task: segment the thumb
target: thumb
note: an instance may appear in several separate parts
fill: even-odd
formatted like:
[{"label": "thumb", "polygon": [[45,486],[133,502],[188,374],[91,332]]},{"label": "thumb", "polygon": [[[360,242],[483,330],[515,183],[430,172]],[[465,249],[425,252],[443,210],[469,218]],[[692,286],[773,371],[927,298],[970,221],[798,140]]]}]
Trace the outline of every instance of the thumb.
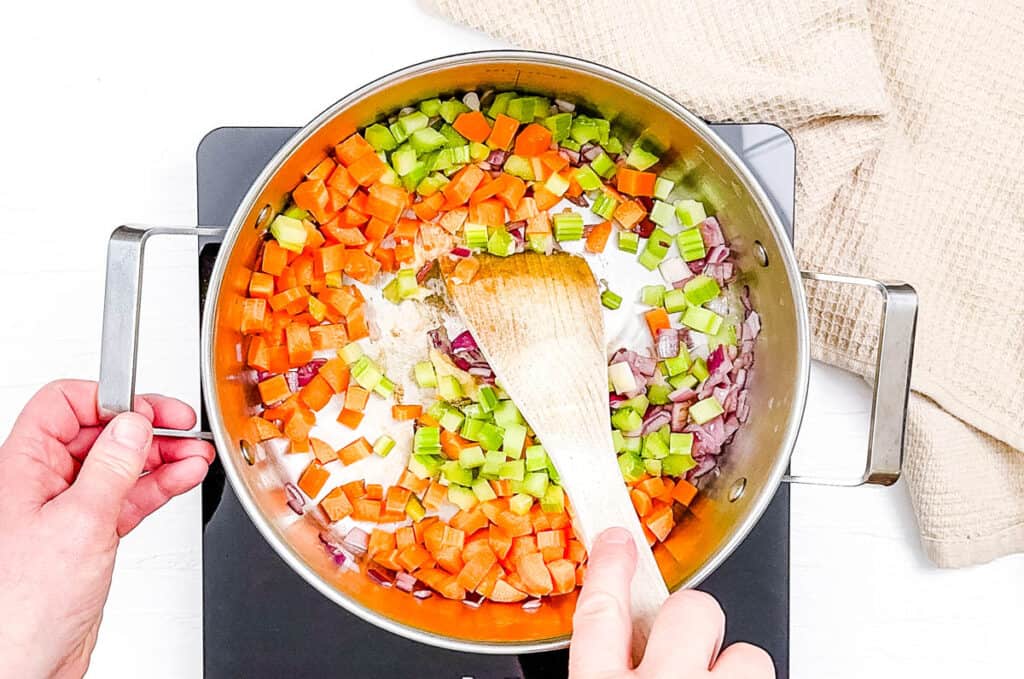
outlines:
[{"label": "thumb", "polygon": [[110,421],[95,442],[83,462],[77,478],[68,491],[62,496],[102,522],[114,526],[120,513],[123,500],[136,483],[143,469],[153,435],[151,422],[142,415],[130,411],[119,415]]},{"label": "thumb", "polygon": [[573,619],[574,632],[570,649],[569,674],[574,679],[590,679],[596,677],[620,677],[631,669],[631,646],[630,585],[636,565],[637,555],[635,543],[630,533],[624,528],[610,528],[599,535],[590,551],[586,574]]}]

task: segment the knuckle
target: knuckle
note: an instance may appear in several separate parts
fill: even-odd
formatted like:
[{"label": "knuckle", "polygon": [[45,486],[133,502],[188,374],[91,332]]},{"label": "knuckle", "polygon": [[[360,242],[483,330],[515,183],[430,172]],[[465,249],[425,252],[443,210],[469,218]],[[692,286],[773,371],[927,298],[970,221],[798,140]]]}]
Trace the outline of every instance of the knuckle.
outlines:
[{"label": "knuckle", "polygon": [[737,642],[727,649],[729,653],[743,668],[751,679],[774,679],[776,675],[774,664],[769,654],[763,648],[744,642]]},{"label": "knuckle", "polygon": [[612,594],[603,590],[594,590],[586,593],[579,598],[573,618],[574,625],[591,620],[602,620],[610,618],[626,616],[626,611],[622,603]]},{"label": "knuckle", "polygon": [[705,592],[694,590],[682,590],[673,594],[669,600],[669,604],[674,609],[691,617],[697,617],[709,623],[724,624],[725,620],[723,609],[715,597]]}]

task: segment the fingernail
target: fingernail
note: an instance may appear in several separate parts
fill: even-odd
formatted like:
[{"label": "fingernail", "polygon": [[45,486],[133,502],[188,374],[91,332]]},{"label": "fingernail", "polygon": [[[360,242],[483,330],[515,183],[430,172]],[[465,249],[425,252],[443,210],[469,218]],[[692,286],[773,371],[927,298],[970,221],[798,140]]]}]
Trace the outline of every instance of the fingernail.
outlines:
[{"label": "fingernail", "polygon": [[620,527],[614,527],[609,529],[608,529],[601,534],[600,539],[604,543],[616,545],[627,544],[632,542],[632,537],[628,530]]},{"label": "fingernail", "polygon": [[121,416],[114,420],[111,434],[116,442],[128,447],[139,448],[148,443],[150,436],[150,431],[149,427],[140,422],[138,416]]}]

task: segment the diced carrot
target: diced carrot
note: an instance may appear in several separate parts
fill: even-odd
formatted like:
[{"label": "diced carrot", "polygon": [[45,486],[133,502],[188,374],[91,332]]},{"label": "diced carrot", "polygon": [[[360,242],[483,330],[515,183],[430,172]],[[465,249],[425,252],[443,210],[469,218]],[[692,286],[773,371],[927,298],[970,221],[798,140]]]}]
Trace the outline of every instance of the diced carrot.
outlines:
[{"label": "diced carrot", "polygon": [[316,351],[335,349],[339,350],[348,343],[348,338],[344,325],[340,324],[329,324],[310,327],[310,333],[313,350]]},{"label": "diced carrot", "polygon": [[509,509],[508,501],[501,498],[485,502],[479,504],[481,510],[492,524],[496,520],[499,514]]},{"label": "diced carrot", "polygon": [[464,566],[460,548],[452,546],[444,547],[444,546],[433,555],[438,564],[445,570],[454,575],[459,573]]},{"label": "diced carrot", "polygon": [[548,515],[544,512],[539,503],[534,503],[528,515],[534,532],[546,531],[551,528]]},{"label": "diced carrot", "polygon": [[480,261],[476,258],[471,256],[459,259],[449,277],[452,282],[456,284],[463,284],[471,282],[479,270],[480,266]]},{"label": "diced carrot", "polygon": [[411,573],[419,568],[431,558],[430,553],[420,545],[416,544],[411,544],[401,550],[398,556],[398,560],[402,567]]},{"label": "diced carrot", "polygon": [[661,477],[652,477],[637,484],[637,488],[651,497],[658,497],[664,492],[664,483]]},{"label": "diced carrot", "polygon": [[504,572],[499,564],[495,563],[488,571],[476,587],[476,592],[485,597],[490,597],[498,578],[504,576]]},{"label": "diced carrot", "polygon": [[248,293],[251,297],[268,299],[274,292],[274,277],[262,271],[254,271],[251,275],[248,289]]},{"label": "diced carrot", "polygon": [[293,366],[299,366],[309,362],[312,358],[312,344],[308,326],[300,323],[290,323],[286,329],[286,340],[288,348],[289,360]]},{"label": "diced carrot", "polygon": [[318,295],[318,299],[337,311],[343,315],[348,315],[359,304],[359,300],[355,296],[348,288],[330,288],[323,291]]},{"label": "diced carrot", "polygon": [[367,547],[367,554],[372,559],[377,554],[382,552],[388,554],[396,549],[396,542],[394,533],[377,528],[374,528],[371,532]]},{"label": "diced carrot", "polygon": [[290,367],[288,357],[287,346],[280,345],[268,349],[269,358],[267,370],[274,373],[285,373]]},{"label": "diced carrot", "polygon": [[669,535],[675,523],[671,506],[664,506],[653,511],[644,519],[644,523],[659,541],[664,541]]},{"label": "diced carrot", "polygon": [[425,411],[421,416],[417,418],[417,423],[423,426],[439,426],[439,422],[434,418],[427,413]]},{"label": "diced carrot", "polygon": [[341,487],[337,487],[331,491],[321,500],[320,505],[328,517],[330,521],[334,522],[344,518],[352,513],[353,508],[351,503]]},{"label": "diced carrot", "polygon": [[613,214],[614,219],[620,223],[627,230],[631,229],[645,217],[647,213],[643,206],[637,201],[630,200],[622,202],[617,206]]},{"label": "diced carrot", "polygon": [[651,511],[652,507],[651,499],[649,495],[641,490],[635,488],[630,490],[630,499],[639,517],[642,519],[648,515]]},{"label": "diced carrot", "polygon": [[341,487],[346,496],[353,503],[358,499],[365,496],[365,483],[361,478],[342,485]]},{"label": "diced carrot", "polygon": [[468,209],[464,207],[458,207],[446,211],[441,217],[439,221],[440,226],[445,229],[448,233],[453,234],[457,233],[462,227],[468,216]]},{"label": "diced carrot", "polygon": [[318,375],[324,378],[336,394],[346,390],[348,386],[350,377],[350,370],[341,357],[335,357],[328,360],[319,370]]},{"label": "diced carrot", "polygon": [[560,549],[564,549],[567,543],[565,531],[561,530],[548,530],[538,532],[536,536],[538,549],[543,550],[547,548],[555,547]]},{"label": "diced carrot", "polygon": [[346,165],[350,165],[356,160],[368,154],[374,154],[374,149],[358,132],[350,136],[334,147],[335,155],[339,161]]},{"label": "diced carrot", "polygon": [[346,392],[344,403],[344,408],[360,412],[364,410],[369,397],[369,391],[357,385],[350,385]]},{"label": "diced carrot", "polygon": [[448,527],[442,522],[438,521],[425,529],[423,536],[423,542],[426,548],[434,555],[443,548],[443,539],[445,531]]},{"label": "diced carrot", "polygon": [[491,550],[484,545],[484,549],[477,551],[475,555],[471,558],[466,559],[464,554],[464,565],[457,577],[458,584],[467,590],[475,590],[486,575],[497,562],[497,558]]},{"label": "diced carrot", "polygon": [[457,132],[471,141],[482,143],[487,139],[491,132],[491,127],[486,118],[480,111],[470,111],[459,114],[451,125]]},{"label": "diced carrot", "polygon": [[436,588],[439,594],[449,599],[456,600],[464,600],[466,595],[465,589],[460,586],[454,576],[446,578],[439,583]]},{"label": "diced carrot", "polygon": [[313,452],[317,460],[323,464],[333,461],[337,459],[337,452],[330,445],[318,438],[310,437],[309,441]]},{"label": "diced carrot", "polygon": [[437,590],[441,582],[450,576],[442,570],[431,567],[424,567],[416,572],[416,577],[422,582],[433,589]]},{"label": "diced carrot", "polygon": [[[416,253],[414,244],[411,242],[401,242],[396,244],[395,248],[391,251],[394,253],[394,260],[403,264],[410,264],[414,262]],[[381,251],[380,249],[375,255],[375,258]],[[386,271],[388,267],[384,267]]]},{"label": "diced carrot", "polygon": [[585,246],[587,251],[593,253],[602,253],[605,249],[612,230],[612,223],[606,220],[592,227],[587,237]]},{"label": "diced carrot", "polygon": [[[516,209],[522,201],[526,190],[526,183],[521,179],[511,175],[504,174],[500,176],[508,177],[500,191],[495,194],[505,205],[510,211]],[[534,201],[533,205],[536,205]]]},{"label": "diced carrot", "polygon": [[356,247],[365,245],[367,241],[362,232],[356,226],[347,226],[340,223],[337,219],[321,227],[324,233],[331,239],[344,246]]},{"label": "diced carrot", "polygon": [[695,486],[684,479],[679,479],[676,483],[672,493],[672,499],[685,506],[689,506],[692,501],[697,494],[698,490]]},{"label": "diced carrot", "polygon": [[339,244],[316,249],[314,257],[314,263],[318,274],[324,274],[343,270],[348,256],[345,245]]},{"label": "diced carrot", "polygon": [[559,172],[569,166],[569,161],[557,151],[553,150],[548,150],[539,156],[541,163],[552,172]]},{"label": "diced carrot", "polygon": [[291,393],[286,380],[283,375],[277,375],[268,379],[259,382],[257,386],[263,403],[268,405],[282,400],[288,397]]},{"label": "diced carrot", "polygon": [[326,470],[320,462],[314,459],[304,471],[297,482],[297,486],[307,495],[312,498],[319,494],[330,475],[330,472]]},{"label": "diced carrot", "polygon": [[403,550],[410,546],[417,544],[414,530],[412,526],[401,526],[396,529],[395,533],[396,545],[396,549]]},{"label": "diced carrot", "polygon": [[287,420],[285,424],[284,431],[285,435],[292,441],[304,441],[307,439],[313,423],[315,422],[315,418],[311,420],[304,415],[304,411],[297,411],[294,415]]},{"label": "diced carrot", "polygon": [[553,583],[553,587],[552,594],[557,595],[570,593],[576,588],[576,565],[571,561],[564,559],[557,559],[546,563]]},{"label": "diced carrot", "polygon": [[[399,552],[396,548],[390,551],[381,551],[373,558],[373,562],[390,570],[397,571],[402,569],[402,563],[398,560]],[[380,522],[388,522],[388,520],[382,515]]]},{"label": "diced carrot", "polygon": [[473,192],[483,179],[486,173],[475,165],[467,165],[456,173],[449,182],[441,190],[445,197],[449,207],[454,207],[465,204]]},{"label": "diced carrot", "polygon": [[364,155],[357,159],[347,166],[348,171],[355,181],[362,186],[370,186],[379,180],[388,170],[388,166],[374,153],[370,153]]},{"label": "diced carrot", "polygon": [[[485,175],[485,177],[471,195],[469,201],[470,206],[483,200],[493,197],[503,186],[504,182],[502,178],[510,176],[505,174],[501,174],[496,178],[492,179]],[[474,221],[471,212],[470,221]]]},{"label": "diced carrot", "polygon": [[339,413],[336,419],[337,422],[350,429],[357,429],[366,415],[361,411],[351,410],[344,407]]},{"label": "diced carrot", "polygon": [[535,185],[533,196],[538,210],[547,210],[558,204],[561,200],[560,196],[548,190],[542,185]]},{"label": "diced carrot", "polygon": [[486,225],[495,228],[502,228],[505,224],[505,207],[503,203],[496,199],[487,199],[471,205],[468,220],[473,223]]},{"label": "diced carrot", "polygon": [[288,449],[288,454],[292,454],[307,453],[311,452],[311,445],[308,438],[304,439],[294,439],[290,440],[290,445]]},{"label": "diced carrot", "polygon": [[498,497],[509,497],[515,494],[512,488],[512,482],[508,480],[495,479],[490,481],[493,490]]},{"label": "diced carrot", "polygon": [[540,553],[535,552],[522,555],[516,561],[516,571],[523,583],[528,593],[537,596],[544,596],[550,594],[553,590],[551,575]]},{"label": "diced carrot", "polygon": [[514,149],[515,154],[528,157],[537,156],[548,150],[551,146],[552,136],[551,131],[545,127],[536,123],[531,123],[520,131],[516,138]]},{"label": "diced carrot", "polygon": [[[369,188],[369,198],[367,202],[367,210],[370,215],[383,221],[388,225],[393,224],[397,221],[408,204],[409,194],[402,188],[385,184],[378,182]],[[368,233],[367,238],[372,238]]]},{"label": "diced carrot", "polygon": [[498,514],[494,522],[513,538],[530,534],[533,530],[532,524],[529,516],[522,516],[506,510]]},{"label": "diced carrot", "polygon": [[425,492],[429,487],[430,483],[430,479],[421,479],[409,470],[405,469],[397,482],[397,486],[408,490],[413,494],[418,496]]},{"label": "diced carrot", "polygon": [[519,557],[525,554],[539,552],[535,536],[529,535],[512,538],[512,546],[507,556],[507,560],[515,564]]},{"label": "diced carrot", "polygon": [[292,199],[299,208],[306,210],[319,222],[326,221],[329,197],[325,183],[319,180],[309,180],[302,182],[292,190]]},{"label": "diced carrot", "polygon": [[650,332],[656,343],[659,330],[664,329],[669,329],[671,326],[667,312],[661,307],[647,311],[644,315]]},{"label": "diced carrot", "polygon": [[461,551],[465,544],[466,532],[446,524],[442,530],[440,543],[442,547],[454,547]]},{"label": "diced carrot", "polygon": [[434,510],[439,509],[447,497],[447,487],[439,483],[432,481],[422,500],[425,507]]},{"label": "diced carrot", "polygon": [[488,543],[492,551],[501,559],[506,558],[512,546],[512,538],[500,526],[492,524],[488,529]]},{"label": "diced carrot", "polygon": [[325,378],[318,374],[313,377],[307,385],[301,388],[299,393],[300,397],[304,403],[314,410],[320,410],[328,403],[335,393]]},{"label": "diced carrot", "polygon": [[358,226],[368,222],[369,215],[355,208],[351,200],[349,204],[340,214],[340,223],[346,226]]},{"label": "diced carrot", "polygon": [[335,161],[329,157],[325,157],[310,171],[306,173],[306,178],[312,180],[326,180],[336,166]]},{"label": "diced carrot", "polygon": [[554,172],[548,164],[538,157],[534,157],[529,159],[530,164],[533,172],[535,181],[538,183],[544,183]]},{"label": "diced carrot", "polygon": [[261,270],[264,272],[273,276],[277,276],[282,273],[287,264],[287,257],[288,251],[283,248],[274,240],[265,241],[261,264]]},{"label": "diced carrot", "polygon": [[547,513],[552,531],[555,530],[566,528],[571,525],[571,520],[568,513],[565,511],[555,513]]},{"label": "diced carrot", "polygon": [[442,448],[442,452],[450,459],[457,460],[462,450],[475,444],[461,437],[457,433],[442,429],[440,433],[440,440]]},{"label": "diced carrot", "polygon": [[617,178],[616,188],[620,192],[634,196],[653,196],[654,192],[654,185],[657,177],[655,173],[638,171],[623,167],[618,170],[616,178]]},{"label": "diced carrot", "polygon": [[267,302],[263,299],[245,298],[242,303],[242,309],[240,323],[240,329],[243,334],[254,334],[262,332],[265,321]]},{"label": "diced carrot", "polygon": [[334,170],[326,181],[329,192],[334,192],[347,203],[359,188],[358,184],[348,171],[343,165],[338,165]]},{"label": "diced carrot", "polygon": [[373,500],[364,497],[356,499],[353,503],[352,519],[364,521],[378,521],[380,516],[381,508],[381,502],[378,500]]},{"label": "diced carrot", "polygon": [[[510,221],[519,221],[526,220],[538,214],[538,210],[535,199],[532,197],[524,197],[514,209],[510,207]],[[525,191],[525,182],[524,189]]]},{"label": "diced carrot", "polygon": [[415,213],[421,220],[428,221],[434,219],[437,215],[444,201],[444,197],[443,193],[438,192],[416,203],[412,206]]},{"label": "diced carrot", "polygon": [[405,508],[412,494],[408,489],[402,488],[396,485],[388,488],[385,498],[385,510],[394,513],[404,513]]},{"label": "diced carrot", "polygon": [[380,263],[364,253],[357,250],[351,250],[349,254],[344,270],[345,274],[358,281],[367,284],[371,283],[376,275],[381,269]]},{"label": "diced carrot", "polygon": [[366,484],[366,496],[368,499],[379,500],[384,500],[384,489],[382,484]]},{"label": "diced carrot", "polygon": [[304,299],[307,294],[302,288],[296,287],[292,287],[276,294],[272,296],[269,300],[270,307],[275,311],[285,309],[300,299],[305,303]]},{"label": "diced carrot", "polygon": [[338,456],[343,464],[349,465],[372,455],[372,447],[365,437],[361,437],[353,441],[338,451]]},{"label": "diced carrot", "polygon": [[512,603],[522,601],[527,598],[527,594],[524,592],[515,588],[506,580],[498,578],[495,583],[491,592],[489,599],[495,602],[506,603]]},{"label": "diced carrot", "polygon": [[416,419],[423,411],[422,405],[416,404],[394,404],[391,410],[393,419],[399,421]]},{"label": "diced carrot", "polygon": [[574,539],[569,541],[566,550],[566,558],[576,563],[581,563],[585,561],[587,556],[585,548],[580,541]]},{"label": "diced carrot", "polygon": [[480,551],[486,551],[493,554],[488,542],[487,530],[478,530],[467,538],[462,553],[463,560],[467,562],[474,558]]},{"label": "diced carrot", "polygon": [[416,236],[419,230],[420,224],[419,220],[404,218],[400,218],[393,232],[394,239],[398,242],[411,242],[415,241]]},{"label": "diced carrot", "polygon": [[487,527],[489,523],[488,517],[484,514],[478,505],[469,510],[462,510],[458,512],[451,518],[449,522],[452,527],[461,530],[467,535],[471,535],[482,529]]},{"label": "diced carrot", "polygon": [[308,219],[304,219],[302,222],[305,228],[307,236],[305,247],[305,251],[311,251],[320,247],[324,244],[325,240],[324,236],[314,223]]},{"label": "diced carrot", "polygon": [[499,114],[496,118],[489,136],[486,141],[489,147],[505,150],[509,148],[519,127],[519,121],[504,114]]}]

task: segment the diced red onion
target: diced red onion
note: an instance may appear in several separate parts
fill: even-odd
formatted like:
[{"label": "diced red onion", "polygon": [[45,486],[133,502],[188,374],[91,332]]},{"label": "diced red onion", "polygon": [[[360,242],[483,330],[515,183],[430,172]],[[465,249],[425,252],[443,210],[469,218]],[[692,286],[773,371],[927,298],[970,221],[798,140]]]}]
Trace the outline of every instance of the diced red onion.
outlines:
[{"label": "diced red onion", "polygon": [[664,280],[674,288],[680,288],[688,280],[693,278],[694,274],[689,269],[685,262],[680,257],[675,257],[664,260],[659,266],[659,270]]},{"label": "diced red onion", "polygon": [[743,326],[743,340],[754,340],[760,332],[761,326],[759,314],[755,311],[750,311],[745,320]]},{"label": "diced red onion", "polygon": [[451,350],[454,352],[469,350],[479,350],[478,345],[468,330],[459,334],[451,343]]},{"label": "diced red onion", "polygon": [[432,260],[423,264],[417,272],[416,277],[417,283],[421,285],[428,279],[433,271],[436,262]]},{"label": "diced red onion", "polygon": [[723,407],[723,409],[728,410],[728,408],[725,408],[725,403],[728,397],[730,390],[730,386],[720,386],[715,387],[712,391],[712,395]]},{"label": "diced red onion", "polygon": [[485,367],[473,365],[470,365],[466,372],[472,375],[482,377],[489,377],[493,375],[493,371],[489,367]]},{"label": "diced red onion", "polygon": [[327,361],[326,359],[313,359],[296,370],[296,377],[298,386],[303,387],[307,385],[319,371],[320,369]]},{"label": "diced red onion", "polygon": [[673,403],[671,411],[671,418],[670,427],[672,432],[679,433],[683,431],[687,424],[690,405],[693,403],[691,401]]},{"label": "diced red onion", "polygon": [[408,593],[412,593],[418,580],[414,576],[406,572],[398,572],[395,577],[394,584],[397,589]]},{"label": "diced red onion", "polygon": [[641,238],[649,238],[656,225],[648,219],[644,218],[633,228]]},{"label": "diced red onion", "polygon": [[652,377],[657,369],[657,362],[654,358],[637,354],[634,354],[634,359],[632,364],[644,377]]},{"label": "diced red onion", "polygon": [[508,153],[503,150],[497,149],[492,151],[491,151],[486,160],[490,165],[497,169],[502,168],[508,157]]},{"label": "diced red onion", "polygon": [[366,553],[370,535],[358,527],[353,527],[345,536],[342,543],[344,547],[348,549],[355,554],[360,556]]},{"label": "diced red onion", "polygon": [[480,111],[481,101],[480,96],[474,91],[470,91],[463,96],[462,101],[471,111]]},{"label": "diced red onion", "polygon": [[741,294],[741,298],[744,308],[746,312],[750,312],[752,310],[752,306],[750,298],[750,290],[749,286],[745,285],[742,290]]},{"label": "diced red onion", "polygon": [[719,285],[724,287],[732,278],[734,274],[734,265],[730,262],[722,263],[710,263],[705,266],[704,270],[704,274],[714,279]]},{"label": "diced red onion", "polygon": [[493,169],[492,165],[486,161],[481,161],[476,164],[480,169],[490,173]]},{"label": "diced red onion", "polygon": [[690,269],[694,274],[698,274],[702,272],[704,268],[705,264],[705,260],[703,258],[698,260],[692,261],[688,263]]},{"label": "diced red onion", "polygon": [[467,248],[459,246],[454,248],[450,252],[450,254],[456,257],[462,258],[466,258],[472,256],[472,251]]},{"label": "diced red onion", "polygon": [[644,423],[641,429],[642,435],[646,435],[654,432],[671,423],[672,418],[669,412],[663,410],[659,410],[644,419]]},{"label": "diced red onion", "polygon": [[269,371],[261,370],[257,370],[256,376],[257,382],[262,382],[273,377],[278,374]]},{"label": "diced red onion", "polygon": [[674,403],[683,403],[687,401],[695,400],[698,394],[692,389],[683,387],[673,391],[668,396],[669,400]]},{"label": "diced red onion", "polygon": [[611,408],[616,408],[620,407],[623,402],[627,400],[626,396],[610,392],[609,395],[609,404]]},{"label": "diced red onion", "polygon": [[734,345],[727,345],[727,355],[730,360],[734,361],[739,353],[738,348]]},{"label": "diced red onion", "polygon": [[697,463],[697,466],[690,470],[687,475],[687,479],[692,481],[702,477],[714,470],[717,466],[717,461],[714,455],[707,455]]},{"label": "diced red onion", "polygon": [[563,196],[563,197],[570,202],[580,207],[587,207],[589,204],[587,200],[583,195],[577,196],[571,196],[567,194]]},{"label": "diced red onion", "polygon": [[745,386],[748,374],[748,371],[744,368],[740,368],[736,370],[735,375],[733,379],[735,385],[741,388]]},{"label": "diced red onion", "polygon": [[663,359],[674,358],[679,355],[679,336],[677,331],[673,329],[663,328],[658,331],[657,344],[657,351],[658,357]]},{"label": "diced red onion", "polygon": [[377,584],[383,587],[388,588],[392,587],[394,583],[393,575],[391,571],[384,569],[375,567],[367,568],[367,576]]},{"label": "diced red onion", "polygon": [[715,217],[708,217],[698,225],[705,247],[710,249],[716,246],[720,246],[725,245],[725,240],[719,224]]},{"label": "diced red onion", "polygon": [[588,142],[581,146],[580,153],[582,158],[584,158],[590,163],[603,153],[603,149],[599,145]]},{"label": "diced red onion", "polygon": [[720,345],[711,352],[707,358],[707,368],[709,373],[723,375],[731,371],[733,366],[731,361],[726,353],[725,345]]},{"label": "diced red onion", "polygon": [[450,355],[452,348],[451,343],[447,334],[446,328],[443,325],[428,332],[432,347],[445,355]]},{"label": "diced red onion", "polygon": [[305,499],[303,493],[293,484],[289,482],[285,484],[284,488],[287,498],[287,504],[296,514],[301,515],[303,514],[305,503]]},{"label": "diced red onion", "polygon": [[523,610],[530,611],[536,610],[540,608],[543,604],[542,599],[538,598],[532,598],[525,601],[521,606]]},{"label": "diced red onion", "polygon": [[728,257],[730,253],[729,248],[723,245],[719,245],[712,247],[708,250],[706,258],[707,263],[712,264],[718,264],[724,262]]},{"label": "diced red onion", "polygon": [[559,150],[559,154],[574,167],[581,165],[581,154],[577,151],[576,151],[562,147]]},{"label": "diced red onion", "polygon": [[484,600],[483,596],[477,592],[467,591],[465,597],[462,601],[463,604],[471,608],[479,608],[482,604]]},{"label": "diced red onion", "polygon": [[527,226],[527,220],[517,220],[506,223],[506,230],[513,231],[523,229]]},{"label": "diced red onion", "polygon": [[682,328],[678,330],[679,339],[681,344],[686,346],[688,350],[692,351],[695,347],[695,343],[689,329],[686,328]]},{"label": "diced red onion", "polygon": [[748,419],[750,407],[749,408],[748,390],[744,389],[741,389],[738,395],[736,414],[737,419],[741,423],[745,423]]},{"label": "diced red onion", "polygon": [[412,596],[420,600],[425,600],[430,598],[433,596],[433,592],[429,589],[423,588],[425,589],[417,589],[412,592]]},{"label": "diced red onion", "polygon": [[575,109],[575,104],[572,102],[556,98],[554,101],[554,105],[562,112],[573,112]]},{"label": "diced red onion", "polygon": [[733,435],[738,431],[740,424],[736,416],[731,414],[724,422],[724,432],[726,441],[730,440]]},{"label": "diced red onion", "polygon": [[294,392],[298,391],[299,387],[299,382],[298,378],[297,371],[293,370],[290,370],[284,374],[284,375],[290,391]]}]

